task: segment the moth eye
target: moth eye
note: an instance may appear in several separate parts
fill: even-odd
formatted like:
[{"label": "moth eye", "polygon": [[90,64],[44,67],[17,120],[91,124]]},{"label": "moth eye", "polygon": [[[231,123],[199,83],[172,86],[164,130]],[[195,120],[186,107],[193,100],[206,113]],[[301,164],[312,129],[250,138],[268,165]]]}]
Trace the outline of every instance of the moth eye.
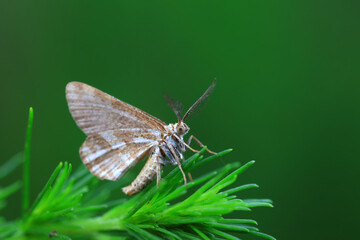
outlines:
[{"label": "moth eye", "polygon": [[180,127],[179,130],[181,132],[183,132],[183,128]]}]

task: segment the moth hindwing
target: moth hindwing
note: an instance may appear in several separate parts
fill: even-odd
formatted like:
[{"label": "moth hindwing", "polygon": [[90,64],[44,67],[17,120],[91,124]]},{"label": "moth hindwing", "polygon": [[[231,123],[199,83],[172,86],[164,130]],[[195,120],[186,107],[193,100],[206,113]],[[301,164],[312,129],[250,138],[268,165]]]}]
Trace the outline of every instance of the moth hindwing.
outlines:
[{"label": "moth hindwing", "polygon": [[[139,109],[115,98],[101,91],[86,84],[78,82],[69,82],[66,87],[66,96],[70,112],[79,127],[87,136],[87,138],[80,148],[80,156],[83,162],[90,172],[99,178],[115,181],[125,174],[128,170],[142,159],[148,157],[147,161],[141,172],[131,184],[123,189],[124,193],[131,195],[141,191],[156,175],[158,184],[161,178],[161,171],[166,162],[179,166],[184,178],[185,185],[186,183],[186,178],[180,163],[184,158],[182,153],[188,148],[192,149],[184,142],[183,137],[189,130],[189,128],[180,117],[178,112],[178,123],[167,125],[162,121]],[[215,81],[200,99],[202,102],[215,85]],[[184,118],[188,117],[189,113],[199,104],[195,103],[186,114]]]}]

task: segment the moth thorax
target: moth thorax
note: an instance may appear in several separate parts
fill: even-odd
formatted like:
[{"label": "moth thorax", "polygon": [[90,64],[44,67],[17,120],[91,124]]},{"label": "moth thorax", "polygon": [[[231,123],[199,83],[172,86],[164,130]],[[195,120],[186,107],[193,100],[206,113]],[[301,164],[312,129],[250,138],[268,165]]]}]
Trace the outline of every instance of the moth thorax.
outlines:
[{"label": "moth thorax", "polygon": [[185,123],[181,121],[182,122],[179,122],[175,124],[174,125],[174,129],[176,133],[180,136],[182,136],[186,134],[190,129]]}]

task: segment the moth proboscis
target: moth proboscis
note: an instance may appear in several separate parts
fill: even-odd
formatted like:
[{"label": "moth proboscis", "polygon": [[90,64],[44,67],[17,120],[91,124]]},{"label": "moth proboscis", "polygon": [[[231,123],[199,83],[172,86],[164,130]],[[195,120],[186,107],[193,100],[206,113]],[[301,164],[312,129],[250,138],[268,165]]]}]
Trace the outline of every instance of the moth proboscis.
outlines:
[{"label": "moth proboscis", "polygon": [[[184,161],[183,152],[188,148],[195,152],[199,152],[189,146],[192,138],[201,146],[205,146],[192,135],[186,144],[183,139],[190,129],[185,122],[190,116],[204,101],[210,94],[216,83],[216,78],[211,85],[199,99],[183,114],[183,108],[181,103],[165,95],[166,100],[177,116],[179,122],[172,124],[167,124],[153,116],[133,106],[115,98],[95,88],[80,82],[69,82],[66,87],[66,96],[70,112],[80,129],[86,134],[87,138],[80,148],[80,157],[85,165],[96,177],[113,181],[117,180],[142,159],[148,157],[147,161],[141,171],[130,185],[122,189],[125,194],[132,195],[139,192],[156,177],[158,186],[161,180],[161,170],[166,163],[177,165],[182,172],[185,185],[187,181],[180,161]],[[207,149],[211,154],[215,153]]]}]

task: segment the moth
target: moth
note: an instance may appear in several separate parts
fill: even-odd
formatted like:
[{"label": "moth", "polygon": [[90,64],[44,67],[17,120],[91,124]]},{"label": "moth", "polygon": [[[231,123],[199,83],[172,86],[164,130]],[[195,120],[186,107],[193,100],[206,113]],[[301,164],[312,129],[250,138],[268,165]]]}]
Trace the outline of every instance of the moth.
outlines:
[{"label": "moth", "polygon": [[[216,78],[211,85],[197,101],[184,113],[182,103],[166,95],[165,99],[176,114],[178,122],[173,124],[167,124],[155,117],[133,106],[115,98],[95,88],[80,82],[69,82],[66,87],[66,97],[70,113],[80,129],[88,136],[80,148],[80,156],[83,162],[90,172],[100,179],[105,179],[115,181],[122,177],[127,171],[141,160],[148,157],[144,166],[133,182],[121,190],[129,196],[139,192],[157,176],[157,186],[161,180],[161,171],[166,163],[178,166],[183,176],[185,186],[187,182],[185,174],[181,166],[181,161],[184,161],[183,153],[188,148],[195,152],[199,152],[189,146],[193,138],[200,146],[204,146],[199,140],[192,135],[185,144],[183,137],[190,129],[185,122],[211,93],[216,83]],[[211,154],[216,154],[209,150]]]}]

